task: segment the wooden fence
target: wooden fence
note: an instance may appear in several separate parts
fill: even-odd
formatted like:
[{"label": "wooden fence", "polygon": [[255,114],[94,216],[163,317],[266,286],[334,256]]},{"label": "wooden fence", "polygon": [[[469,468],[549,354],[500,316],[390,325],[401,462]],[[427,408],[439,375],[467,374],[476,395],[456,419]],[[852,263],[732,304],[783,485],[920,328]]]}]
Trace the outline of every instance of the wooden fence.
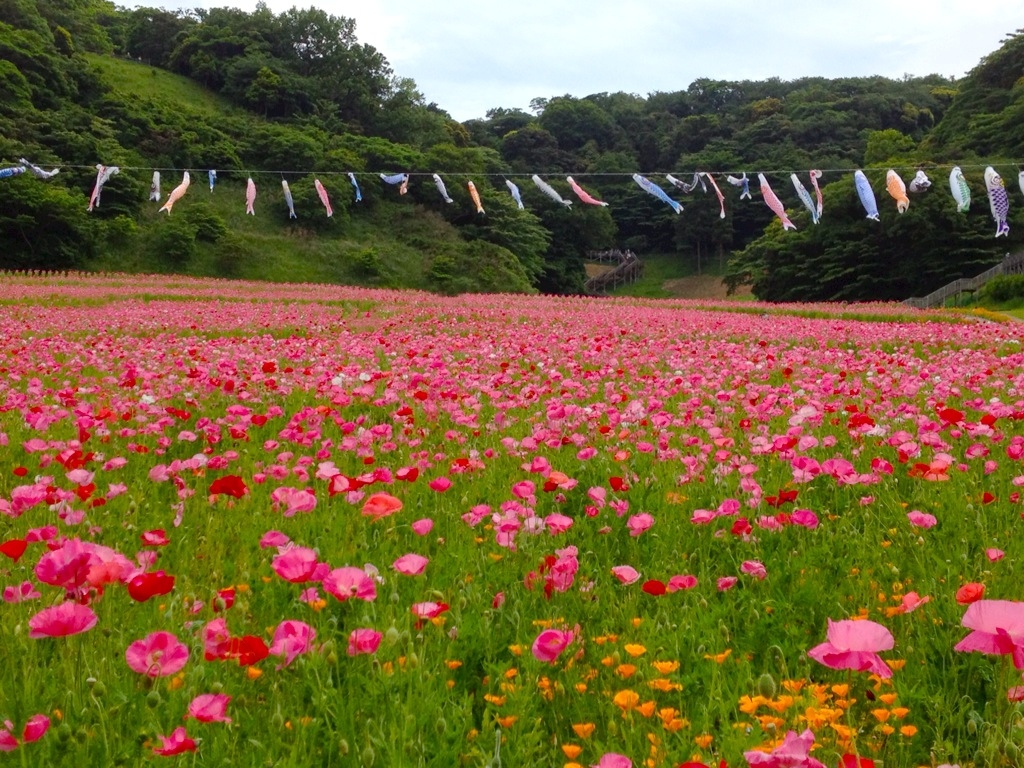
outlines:
[{"label": "wooden fence", "polygon": [[616,264],[613,268],[607,271],[589,278],[585,283],[585,291],[590,294],[603,293],[621,286],[635,282],[644,273],[644,264],[631,250],[609,250],[611,251],[589,252],[586,259],[591,262]]},{"label": "wooden fence", "polygon": [[1024,252],[1013,254],[1007,254],[1002,262],[971,278],[961,278],[950,283],[923,297],[917,297],[906,299],[903,303],[909,306],[921,309],[943,306],[950,297],[958,297],[964,293],[972,293],[993,278],[1000,275],[1017,274],[1024,274]]}]

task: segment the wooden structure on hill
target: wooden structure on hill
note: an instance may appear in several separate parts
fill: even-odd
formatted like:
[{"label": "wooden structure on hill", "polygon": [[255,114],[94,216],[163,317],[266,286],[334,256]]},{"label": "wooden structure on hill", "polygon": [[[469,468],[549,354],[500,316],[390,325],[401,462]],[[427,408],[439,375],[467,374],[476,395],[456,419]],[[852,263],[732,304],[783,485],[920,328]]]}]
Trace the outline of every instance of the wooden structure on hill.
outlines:
[{"label": "wooden structure on hill", "polygon": [[604,293],[617,287],[635,282],[644,273],[644,263],[630,250],[616,250],[587,253],[587,261],[597,263],[612,263],[612,268],[588,278],[585,283],[585,289],[588,294],[595,294]]},{"label": "wooden structure on hill", "polygon": [[916,297],[907,299],[902,303],[915,308],[924,309],[944,306],[946,301],[951,297],[957,298],[964,293],[973,293],[990,280],[998,275],[1024,274],[1024,252],[1013,254],[1009,254],[998,264],[972,278],[961,278],[950,283],[923,297]]}]

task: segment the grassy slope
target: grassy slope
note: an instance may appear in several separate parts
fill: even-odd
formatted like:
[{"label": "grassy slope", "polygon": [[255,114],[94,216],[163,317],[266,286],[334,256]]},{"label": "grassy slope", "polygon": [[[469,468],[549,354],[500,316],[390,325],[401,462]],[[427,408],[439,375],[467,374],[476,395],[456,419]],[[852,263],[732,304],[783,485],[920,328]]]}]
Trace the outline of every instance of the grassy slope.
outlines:
[{"label": "grassy slope", "polygon": [[[186,264],[174,265],[173,270],[203,276],[224,276],[271,281],[324,282],[419,288],[426,288],[426,273],[432,254],[462,247],[463,242],[455,229],[435,213],[406,200],[374,207],[353,206],[348,217],[341,215],[323,223],[316,231],[289,222],[279,178],[257,177],[256,217],[245,215],[245,182],[222,177],[212,193],[207,189],[205,177],[194,179],[188,194],[175,206],[174,215],[185,214],[191,205],[208,205],[227,225],[230,241],[237,245],[237,257],[225,263],[224,248],[200,243],[197,254]],[[183,109],[209,115],[245,113],[218,95],[181,76],[138,63],[110,57],[90,55],[90,62],[97,66],[116,92],[181,105]],[[96,258],[92,267],[99,270],[138,272],[167,272],[169,264],[141,247],[166,225],[167,215],[157,213],[157,204],[151,204],[139,219],[139,233],[120,248]],[[380,263],[379,274],[365,268],[365,253],[372,249]],[[334,194],[349,194],[348,181],[325,181]],[[168,179],[164,183],[166,194],[177,181]]]}]

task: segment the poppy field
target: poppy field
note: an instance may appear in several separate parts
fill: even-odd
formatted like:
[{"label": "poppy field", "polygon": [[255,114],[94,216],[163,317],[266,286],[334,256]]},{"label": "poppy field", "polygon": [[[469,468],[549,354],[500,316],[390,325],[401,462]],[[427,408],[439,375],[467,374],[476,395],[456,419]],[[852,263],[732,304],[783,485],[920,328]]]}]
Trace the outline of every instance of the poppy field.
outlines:
[{"label": "poppy field", "polygon": [[773,305],[507,296],[463,296],[114,275],[3,275],[0,304],[0,765],[537,766],[843,766],[1012,766],[1024,763],[1024,361],[1020,326],[962,314],[915,312],[896,305]]}]

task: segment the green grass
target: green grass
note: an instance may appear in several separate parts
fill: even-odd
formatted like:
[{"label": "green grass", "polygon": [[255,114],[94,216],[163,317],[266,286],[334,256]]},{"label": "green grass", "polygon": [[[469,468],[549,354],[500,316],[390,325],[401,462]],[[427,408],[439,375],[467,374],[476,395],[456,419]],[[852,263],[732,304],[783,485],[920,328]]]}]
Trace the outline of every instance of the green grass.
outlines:
[{"label": "green grass", "polygon": [[219,115],[243,112],[221,96],[184,77],[145,64],[103,55],[86,53],[85,58],[102,72],[104,79],[112,86],[115,93],[175,103],[207,115]]}]

